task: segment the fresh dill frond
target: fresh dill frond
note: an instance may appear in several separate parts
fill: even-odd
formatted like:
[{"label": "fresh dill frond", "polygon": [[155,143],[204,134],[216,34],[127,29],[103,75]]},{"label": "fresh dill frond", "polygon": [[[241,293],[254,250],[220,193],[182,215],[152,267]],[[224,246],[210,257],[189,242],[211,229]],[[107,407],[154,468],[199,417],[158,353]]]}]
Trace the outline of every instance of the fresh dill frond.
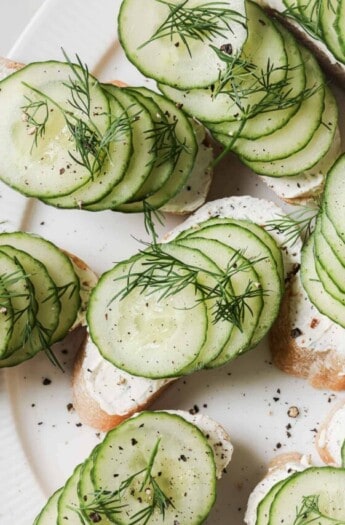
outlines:
[{"label": "fresh dill frond", "polygon": [[245,16],[228,7],[228,3],[224,2],[206,2],[202,4],[191,7],[187,7],[189,0],[185,0],[177,4],[166,0],[155,0],[158,2],[167,6],[169,10],[169,14],[167,17],[150,38],[139,47],[139,50],[155,40],[169,37],[172,40],[175,35],[178,35],[186,48],[191,58],[192,54],[189,41],[191,40],[204,42],[209,41],[217,37],[225,37],[228,31],[234,31],[231,27],[231,23],[236,23],[245,26]]},{"label": "fresh dill frond", "polygon": [[311,524],[332,523],[335,525],[345,525],[345,520],[326,515],[325,513],[321,511],[319,501],[321,496],[314,494],[313,495],[303,496],[301,506],[296,508],[296,516],[294,521],[292,525],[307,525]]},{"label": "fresh dill frond", "polygon": [[20,108],[23,112],[23,121],[27,124],[28,130],[27,129],[28,134],[33,135],[33,141],[31,151],[32,152],[33,148],[38,146],[38,141],[44,137],[49,116],[49,109],[47,100],[38,100],[36,101],[27,96],[25,96],[27,103]]},{"label": "fresh dill frond", "polygon": [[176,132],[177,120],[170,122],[164,120],[154,121],[154,128],[145,131],[147,141],[153,139],[153,145],[149,152],[155,154],[158,160],[157,168],[166,162],[172,161],[174,169],[183,151],[188,152],[189,150],[186,144],[186,138],[182,143]]},{"label": "fresh dill frond", "polygon": [[[322,0],[304,0],[304,3],[296,3],[289,6],[282,12],[282,16],[289,18],[298,22],[305,31],[312,37],[318,40],[322,40],[323,34],[321,23],[321,18]],[[334,12],[335,7],[331,0],[327,0],[327,5],[330,10]]]},{"label": "fresh dill frond", "polygon": [[282,245],[292,247],[301,239],[305,242],[314,230],[316,219],[319,213],[319,208],[313,208],[309,206],[300,206],[298,210],[290,214],[280,215],[275,219],[273,219],[265,224],[265,229],[269,231],[276,231],[283,234],[286,238]]}]

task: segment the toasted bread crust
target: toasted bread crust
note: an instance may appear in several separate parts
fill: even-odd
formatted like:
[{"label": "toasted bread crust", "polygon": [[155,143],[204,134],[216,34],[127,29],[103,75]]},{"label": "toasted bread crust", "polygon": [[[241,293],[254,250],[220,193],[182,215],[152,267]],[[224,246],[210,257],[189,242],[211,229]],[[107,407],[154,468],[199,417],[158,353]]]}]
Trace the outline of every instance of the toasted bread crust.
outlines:
[{"label": "toasted bread crust", "polygon": [[280,369],[289,374],[307,379],[313,387],[338,391],[345,389],[345,358],[338,354],[336,349],[332,349],[319,351],[298,345],[292,335],[292,329],[289,306],[291,297],[291,287],[289,287],[282,302],[281,309],[278,317],[270,332],[269,341],[274,364]]},{"label": "toasted bread crust", "polygon": [[86,352],[87,338],[79,350],[75,361],[72,378],[73,394],[73,405],[83,423],[99,430],[105,432],[115,427],[123,421],[137,412],[147,409],[161,394],[171,383],[165,384],[146,399],[145,403],[138,404],[133,399],[132,408],[124,414],[110,414],[104,411],[96,400],[91,396],[86,384],[85,377],[85,370],[82,365],[85,358]]}]

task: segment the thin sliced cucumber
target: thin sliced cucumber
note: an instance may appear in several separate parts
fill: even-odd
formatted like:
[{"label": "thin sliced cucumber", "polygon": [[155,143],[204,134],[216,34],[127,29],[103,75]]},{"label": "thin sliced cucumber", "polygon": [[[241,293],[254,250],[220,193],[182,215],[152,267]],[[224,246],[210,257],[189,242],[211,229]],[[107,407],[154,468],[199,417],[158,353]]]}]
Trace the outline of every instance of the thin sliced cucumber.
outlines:
[{"label": "thin sliced cucumber", "polygon": [[278,272],[274,259],[271,252],[265,244],[254,234],[250,230],[241,227],[241,221],[230,221],[227,225],[227,218],[215,225],[207,226],[207,221],[204,228],[199,229],[196,232],[192,230],[189,236],[200,236],[217,240],[226,244],[238,251],[247,259],[253,262],[253,266],[258,275],[259,281],[258,286],[262,288],[264,302],[257,326],[251,339],[251,346],[255,346],[265,335],[275,319],[278,313],[283,292],[281,276]]},{"label": "thin sliced cucumber", "polygon": [[153,504],[158,488],[170,503],[165,506],[165,513],[156,504],[151,511],[150,523],[158,525],[177,523],[195,525],[203,523],[215,502],[216,490],[216,475],[214,454],[203,433],[195,426],[176,414],[164,412],[144,412],[139,415],[129,419],[108,433],[102,445],[95,454],[92,478],[95,491],[114,494],[129,480],[130,490],[122,491],[121,503],[122,507],[108,513],[109,517],[119,525],[127,524]]},{"label": "thin sliced cucumber", "polygon": [[[4,233],[0,235],[0,245],[9,245],[26,252],[33,257],[38,259],[45,267],[56,287],[59,300],[61,304],[61,309],[59,317],[59,322],[50,340],[51,344],[64,338],[75,321],[77,317],[81,302],[80,295],[80,283],[69,257],[51,242],[37,235],[21,232],[15,232],[13,233]],[[47,290],[45,290],[45,298],[47,301]],[[58,307],[56,303],[54,310]]]},{"label": "thin sliced cucumber", "polygon": [[338,18],[337,19],[340,4],[338,0],[321,0],[320,19],[320,23],[322,30],[322,35],[325,42],[327,46],[331,51],[335,57],[337,59],[341,62],[345,62],[345,51],[342,45],[339,33],[337,30],[337,25],[336,25]]},{"label": "thin sliced cucumber", "polygon": [[256,512],[256,520],[255,525],[269,525],[269,514],[271,505],[277,493],[285,482],[285,480],[281,480],[273,486],[265,496],[260,502],[257,507]]},{"label": "thin sliced cucumber", "polygon": [[345,168],[345,154],[342,154],[336,161],[329,172],[327,178],[323,202],[324,208],[328,217],[329,218],[341,239],[345,242],[345,203],[344,199],[345,191],[345,180],[344,176]]},{"label": "thin sliced cucumber", "polygon": [[15,319],[16,297],[17,294],[26,294],[26,278],[24,273],[22,267],[18,264],[10,257],[4,253],[0,253],[0,356],[1,358],[7,354],[9,349],[9,345],[12,341],[15,328],[16,318]]},{"label": "thin sliced cucumber", "polygon": [[52,308],[54,313],[53,318],[53,323],[45,327],[48,330],[52,330],[52,326],[56,326],[60,309],[60,305],[54,283],[48,274],[44,265],[24,251],[6,245],[0,247],[0,251],[6,254],[21,265],[25,279],[18,278],[18,284],[22,283],[23,291],[17,290],[18,297],[13,298],[20,302],[15,306],[13,301],[14,311],[17,317],[13,333],[5,357],[9,357],[15,351],[22,348],[27,341],[34,326],[38,308],[37,297],[41,297],[40,289],[45,291],[47,301],[45,305],[46,309]]},{"label": "thin sliced cucumber", "polygon": [[226,64],[218,59],[213,47],[218,49],[225,44],[230,47],[233,54],[238,54],[247,38],[245,5],[243,0],[226,0],[222,2],[214,0],[207,2],[203,0],[173,0],[161,2],[154,0],[124,0],[121,5],[118,21],[119,39],[128,59],[146,76],[169,85],[181,88],[202,87],[216,81],[219,75],[226,68]]},{"label": "thin sliced cucumber", "polygon": [[113,188],[104,198],[90,205],[85,206],[85,209],[92,211],[97,211],[109,209],[118,209],[119,206],[133,198],[136,193],[149,177],[156,160],[156,154],[154,146],[154,141],[150,132],[154,126],[150,113],[136,98],[127,91],[110,84],[103,84],[103,88],[105,92],[119,100],[125,109],[131,121],[133,149],[129,164],[126,171],[125,177],[117,184]]},{"label": "thin sliced cucumber", "polygon": [[325,239],[327,243],[330,247],[343,266],[345,266],[345,242],[341,239],[329,218],[325,210],[321,212],[320,218],[322,235]]},{"label": "thin sliced cucumber", "polygon": [[153,124],[152,130],[148,132],[148,135],[152,135],[154,138],[153,148],[156,154],[156,158],[149,176],[147,179],[137,191],[130,200],[134,202],[145,199],[160,189],[166,183],[173,171],[174,167],[173,159],[169,156],[169,152],[172,151],[173,143],[173,137],[169,132],[169,122],[159,106],[151,97],[145,96],[134,88],[127,89],[150,113]]},{"label": "thin sliced cucumber", "polygon": [[[163,96],[153,92],[146,88],[135,88],[140,93],[154,100],[158,104],[169,123],[174,128],[175,140],[178,147],[176,156],[172,153],[174,161],[174,169],[171,175],[165,184],[155,193],[146,199],[146,203],[152,208],[156,209],[161,207],[171,199],[176,196],[185,185],[192,173],[197,162],[197,158],[199,148],[193,126],[185,113],[172,102]],[[145,209],[143,201],[138,201],[125,204],[118,208],[120,212],[141,212]]]},{"label": "thin sliced cucumber", "polygon": [[58,501],[63,489],[60,488],[51,496],[44,507],[40,513],[36,518],[33,525],[52,525],[57,523],[58,517]]},{"label": "thin sliced cucumber", "polygon": [[78,493],[78,483],[83,464],[79,464],[74,470],[72,474],[65,484],[58,500],[58,517],[55,523],[58,525],[65,525],[66,521],[70,525],[86,525],[82,518],[80,508],[81,504]]},{"label": "thin sliced cucumber", "polygon": [[[51,61],[52,62],[32,63],[2,80],[0,86],[0,111],[1,115],[0,134],[3,151],[0,161],[0,178],[6,183],[26,195],[45,198],[66,195],[82,186],[92,178],[91,172],[81,163],[81,157],[66,121],[67,113],[71,124],[70,127],[90,126],[90,115],[102,135],[109,127],[109,116],[108,101],[97,81],[91,75],[85,82],[89,95],[90,107],[88,112],[75,109],[71,100],[76,91],[69,88],[72,83],[81,84],[68,63]],[[81,68],[77,64],[74,69],[83,77]],[[81,96],[83,102],[79,102],[82,107],[86,103],[86,97]],[[89,161],[93,162],[91,155],[87,155]]]},{"label": "thin sliced cucumber", "polygon": [[319,311],[341,326],[345,327],[345,306],[331,296],[325,289],[321,281],[320,280],[315,267],[314,250],[314,236],[312,235],[304,246],[302,251],[301,266],[301,278],[303,286],[310,300]]},{"label": "thin sliced cucumber", "polygon": [[345,1],[343,0],[339,0],[339,6],[337,12],[337,16],[335,25],[335,29],[338,35],[343,54],[344,54],[345,57]]},{"label": "thin sliced cucumber", "polygon": [[264,162],[253,162],[243,158],[242,161],[256,173],[259,174],[273,177],[277,177],[299,175],[317,164],[321,159],[325,157],[332,146],[338,123],[338,108],[335,98],[330,89],[325,88],[325,103],[321,123],[305,147],[288,157],[281,159]]},{"label": "thin sliced cucumber", "polygon": [[[194,289],[193,283],[189,285],[176,294],[164,297],[164,290],[166,275],[157,268],[155,273],[162,284],[156,288],[149,286],[146,290],[134,285],[137,276],[142,274],[150,263],[148,254],[143,254],[118,264],[111,270],[102,275],[90,298],[87,319],[91,337],[102,355],[116,366],[134,375],[155,378],[176,376],[197,357],[205,341],[207,332],[207,313],[202,294]],[[128,289],[132,290],[121,300],[121,295]]]},{"label": "thin sliced cucumber", "polygon": [[336,255],[332,248],[327,242],[322,233],[321,221],[318,221],[314,232],[314,250],[316,269],[322,284],[329,293],[340,301],[345,302],[345,286],[344,282],[345,278],[345,267]]},{"label": "thin sliced cucumber", "polygon": [[101,199],[111,191],[115,185],[119,183],[125,176],[132,150],[132,137],[131,126],[129,125],[130,119],[123,107],[115,97],[109,97],[109,116],[110,120],[109,127],[113,128],[114,138],[110,143],[107,153],[107,158],[101,170],[93,176],[91,180],[79,188],[68,195],[46,199],[44,203],[60,208],[81,208]]},{"label": "thin sliced cucumber", "polygon": [[270,525],[281,525],[281,523],[294,523],[299,519],[301,523],[306,523],[315,522],[321,525],[330,525],[333,523],[341,523],[345,521],[345,508],[344,504],[345,482],[345,469],[332,467],[312,467],[296,473],[286,480],[276,495],[271,505],[269,521]]},{"label": "thin sliced cucumber", "polygon": [[[220,124],[208,123],[204,123],[210,128],[213,133],[218,133],[233,136],[240,132],[240,136],[247,139],[255,139],[269,134],[283,127],[287,122],[299,109],[305,88],[306,84],[305,70],[299,45],[294,37],[286,29],[276,22],[276,26],[283,37],[287,56],[287,73],[286,78],[281,81],[281,87],[276,95],[282,98],[283,109],[278,109],[279,101],[274,109],[269,110],[269,103],[267,108],[260,112],[260,100],[258,103],[258,113],[254,116],[246,121],[242,130],[240,112],[237,120],[231,122],[227,122],[225,116]],[[271,88],[276,89],[274,85],[274,79],[270,78]],[[271,58],[268,54],[267,64],[271,63]],[[251,105],[251,97],[248,97],[248,105]]]},{"label": "thin sliced cucumber", "polygon": [[[279,159],[286,158],[305,147],[312,137],[320,124],[324,106],[325,91],[323,76],[319,65],[311,53],[304,48],[301,48],[303,58],[305,66],[307,82],[306,90],[309,90],[310,95],[306,97],[300,105],[299,109],[283,127],[272,133],[254,141],[240,138],[236,140],[232,146],[232,150],[245,159],[249,161],[269,161]],[[225,145],[231,143],[231,138],[221,136]]]},{"label": "thin sliced cucumber", "polygon": [[[202,245],[184,240],[182,243],[176,242],[170,242],[161,246],[165,254],[166,253],[197,271],[197,282],[211,290],[215,289],[221,279],[222,274],[226,269],[229,254],[222,251],[222,246],[210,240],[208,247],[212,255],[212,259],[208,256],[204,255]],[[233,327],[232,323],[226,320],[221,320],[215,324],[215,311],[219,298],[205,299],[208,318],[208,322],[206,339],[202,348],[194,361],[185,367],[183,373],[189,373],[204,367],[209,362],[218,356],[229,339]],[[222,267],[219,267],[214,261],[222,260]]]},{"label": "thin sliced cucumber", "polygon": [[[200,120],[215,123],[240,120],[243,112],[243,106],[250,105],[257,103],[264,97],[263,91],[241,98],[241,92],[245,93],[250,90],[255,79],[254,74],[245,74],[240,65],[242,60],[246,61],[254,67],[254,73],[260,76],[267,68],[268,63],[274,64],[275,69],[270,78],[271,82],[281,82],[286,78],[287,57],[282,37],[274,23],[259,6],[251,2],[246,2],[248,35],[241,54],[233,67],[238,80],[236,91],[230,81],[222,88],[219,82],[210,81],[205,89],[193,89],[182,91],[163,84],[158,85],[159,89],[168,97],[176,103],[182,106],[188,114]],[[242,99],[238,104],[238,96]],[[237,56],[232,53],[233,58]]]}]

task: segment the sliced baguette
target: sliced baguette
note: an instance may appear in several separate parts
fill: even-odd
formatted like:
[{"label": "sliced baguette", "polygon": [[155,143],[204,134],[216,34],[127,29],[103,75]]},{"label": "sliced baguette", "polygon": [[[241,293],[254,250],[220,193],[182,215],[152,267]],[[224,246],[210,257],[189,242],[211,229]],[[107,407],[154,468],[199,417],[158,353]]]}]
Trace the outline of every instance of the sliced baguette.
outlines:
[{"label": "sliced baguette", "polygon": [[344,466],[342,458],[342,447],[345,441],[345,398],[336,403],[326,418],[321,425],[315,440],[317,450],[321,458],[324,463],[340,467]]},{"label": "sliced baguette", "polygon": [[263,479],[258,483],[250,495],[248,501],[244,520],[247,525],[255,525],[257,520],[257,509],[259,504],[275,484],[287,478],[295,472],[301,471],[310,466],[310,459],[306,456],[296,452],[292,452],[277,456],[269,463],[267,472]]}]

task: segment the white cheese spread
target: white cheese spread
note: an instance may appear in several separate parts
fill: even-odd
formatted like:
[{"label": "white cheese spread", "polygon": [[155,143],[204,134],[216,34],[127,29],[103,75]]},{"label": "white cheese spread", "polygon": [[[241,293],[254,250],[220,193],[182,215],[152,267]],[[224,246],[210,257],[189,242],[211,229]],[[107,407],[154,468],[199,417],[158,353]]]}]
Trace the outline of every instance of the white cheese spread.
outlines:
[{"label": "white cheese spread", "polygon": [[84,378],[86,388],[89,394],[100,406],[103,411],[110,415],[124,415],[136,408],[147,403],[150,397],[156,393],[160,388],[173,380],[173,379],[154,380],[131,375],[126,372],[119,369],[102,357],[97,348],[89,338],[85,348],[85,357],[82,364],[82,371]]}]

